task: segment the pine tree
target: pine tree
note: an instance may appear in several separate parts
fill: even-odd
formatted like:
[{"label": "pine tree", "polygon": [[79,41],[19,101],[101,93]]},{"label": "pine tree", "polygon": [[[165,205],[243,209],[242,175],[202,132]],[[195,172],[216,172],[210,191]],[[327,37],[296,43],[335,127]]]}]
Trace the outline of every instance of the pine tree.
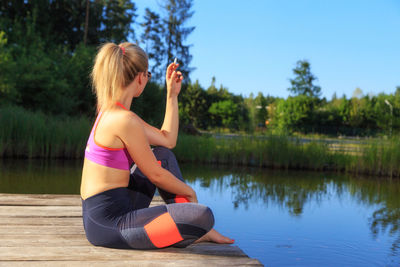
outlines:
[{"label": "pine tree", "polygon": [[311,73],[311,69],[310,64],[307,60],[300,60],[296,62],[296,66],[293,70],[295,77],[294,79],[290,79],[291,87],[287,89],[296,95],[305,95],[311,97],[320,97],[321,93],[321,88],[312,83],[318,79]]},{"label": "pine tree", "polygon": [[7,33],[9,44],[20,43],[18,32],[21,27],[26,27],[27,17],[33,17],[36,13],[35,22],[36,31],[45,42],[45,48],[49,50],[59,45],[65,46],[70,52],[74,51],[78,44],[84,42],[85,36],[87,45],[98,45],[103,42],[109,41],[118,42],[130,40],[135,41],[135,33],[132,26],[135,22],[136,16],[136,5],[130,0],[77,0],[73,1],[67,0],[43,0],[39,1],[0,1],[0,27]]},{"label": "pine tree", "polygon": [[135,41],[135,33],[132,24],[134,24],[137,16],[136,11],[137,9],[134,3],[129,0],[110,0],[105,2],[105,8],[103,16],[103,25],[104,29],[103,32],[105,41],[111,41],[117,43],[128,41],[127,39],[130,39],[130,41]]},{"label": "pine tree", "polygon": [[166,49],[167,55],[167,65],[173,61],[176,56],[180,65],[180,70],[183,74],[187,83],[189,80],[189,74],[194,68],[189,67],[192,56],[189,51],[190,45],[185,45],[184,43],[190,33],[192,33],[195,27],[186,27],[185,24],[191,18],[194,13],[191,9],[193,5],[193,0],[165,0],[165,4],[161,7],[165,12],[164,23],[167,27],[165,34]]},{"label": "pine tree", "polygon": [[166,58],[166,52],[165,41],[163,37],[165,36],[165,28],[161,22],[160,16],[157,13],[153,12],[148,8],[145,9],[144,22],[140,25],[145,28],[140,40],[144,43],[146,52],[149,58],[151,66],[152,78],[162,85],[165,72],[164,66],[164,62]]}]

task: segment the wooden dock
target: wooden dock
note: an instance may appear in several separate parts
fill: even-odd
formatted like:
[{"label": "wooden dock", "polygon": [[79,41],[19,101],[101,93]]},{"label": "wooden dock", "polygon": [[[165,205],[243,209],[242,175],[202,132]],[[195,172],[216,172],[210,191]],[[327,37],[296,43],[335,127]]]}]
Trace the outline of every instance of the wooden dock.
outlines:
[{"label": "wooden dock", "polygon": [[[93,246],[87,240],[83,228],[81,212],[81,200],[79,195],[23,194],[0,194],[0,266],[111,266],[226,266],[263,266],[258,260],[250,258],[239,248],[233,245],[219,245],[211,243],[203,243],[192,245],[184,249],[174,248],[169,248],[154,250],[113,249]],[[163,203],[160,198],[155,198],[151,205],[159,205]]]}]

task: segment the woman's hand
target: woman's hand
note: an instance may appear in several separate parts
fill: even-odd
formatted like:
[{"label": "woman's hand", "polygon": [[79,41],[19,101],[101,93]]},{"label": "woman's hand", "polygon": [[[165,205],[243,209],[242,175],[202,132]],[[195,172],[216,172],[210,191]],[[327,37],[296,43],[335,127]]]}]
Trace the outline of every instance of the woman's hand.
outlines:
[{"label": "woman's hand", "polygon": [[172,96],[176,96],[180,93],[183,77],[181,72],[176,70],[180,64],[176,64],[172,63],[168,66],[166,74],[166,79],[168,95]]},{"label": "woman's hand", "polygon": [[190,195],[188,196],[187,197],[188,200],[192,203],[198,203],[197,196],[194,190],[192,188],[192,191]]}]

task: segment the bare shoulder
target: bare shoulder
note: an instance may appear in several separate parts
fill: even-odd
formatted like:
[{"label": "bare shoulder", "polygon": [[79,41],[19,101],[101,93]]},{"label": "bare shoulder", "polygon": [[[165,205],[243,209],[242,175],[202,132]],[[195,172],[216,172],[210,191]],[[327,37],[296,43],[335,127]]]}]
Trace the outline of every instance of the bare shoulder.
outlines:
[{"label": "bare shoulder", "polygon": [[119,129],[120,130],[124,131],[128,130],[137,129],[139,128],[142,129],[142,125],[140,119],[140,117],[134,113],[130,111],[121,111],[116,113],[114,119],[119,122],[117,123],[116,124]]}]

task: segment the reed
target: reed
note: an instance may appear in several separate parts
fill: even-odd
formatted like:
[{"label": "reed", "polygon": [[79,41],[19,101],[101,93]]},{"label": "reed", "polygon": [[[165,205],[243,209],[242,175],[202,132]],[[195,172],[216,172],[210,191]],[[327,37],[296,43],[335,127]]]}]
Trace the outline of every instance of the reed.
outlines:
[{"label": "reed", "polygon": [[[179,161],[186,162],[229,165],[234,166],[249,166],[288,169],[303,169],[320,171],[324,170],[395,177],[400,177],[400,137],[395,137],[388,139],[373,139],[362,145],[353,145],[360,150],[360,153],[347,153],[343,151],[330,149],[327,143],[317,139],[312,142],[305,142],[299,137],[294,137],[279,135],[227,137],[206,135],[200,136],[192,136],[180,134],[177,145],[174,151]],[[47,115],[40,112],[32,112],[16,106],[0,107],[0,157],[51,158],[83,158],[85,145],[94,120],[84,117],[71,117]]]},{"label": "reed", "polygon": [[370,144],[365,147],[363,151],[362,156],[359,161],[359,169],[368,174],[375,175],[381,175],[385,176],[396,177],[400,176],[400,137],[396,136],[387,140],[382,139],[378,140],[374,140],[370,142]]},{"label": "reed", "polygon": [[260,138],[251,137],[219,138],[208,136],[197,137],[193,136],[181,135],[178,140],[178,144],[174,151],[178,159],[183,162],[198,162],[205,163],[222,164],[234,166],[240,165],[287,169],[300,169],[320,171],[327,170],[332,171],[395,177],[400,176],[400,138],[396,137],[386,141],[380,140],[372,140],[367,144],[362,146],[361,153],[357,154],[346,153],[340,151],[330,150],[328,144],[317,140],[313,142],[305,143],[299,138],[271,135]]},{"label": "reed", "polygon": [[264,138],[245,137],[229,138],[217,138],[208,136],[200,137],[181,135],[178,140],[178,144],[174,151],[181,161],[196,161],[208,163],[226,164],[233,165],[240,165],[283,168],[287,169],[292,168],[298,168],[322,170],[326,164],[333,156],[328,150],[326,144],[314,142],[305,144],[302,144],[299,139],[291,140],[286,136],[279,136],[271,135]]},{"label": "reed", "polygon": [[83,117],[77,118],[73,118],[61,116],[49,116],[40,112],[32,112],[16,106],[8,106],[0,108],[0,143],[0,157],[50,158],[78,158],[82,156],[90,129],[92,122],[87,118]]}]

